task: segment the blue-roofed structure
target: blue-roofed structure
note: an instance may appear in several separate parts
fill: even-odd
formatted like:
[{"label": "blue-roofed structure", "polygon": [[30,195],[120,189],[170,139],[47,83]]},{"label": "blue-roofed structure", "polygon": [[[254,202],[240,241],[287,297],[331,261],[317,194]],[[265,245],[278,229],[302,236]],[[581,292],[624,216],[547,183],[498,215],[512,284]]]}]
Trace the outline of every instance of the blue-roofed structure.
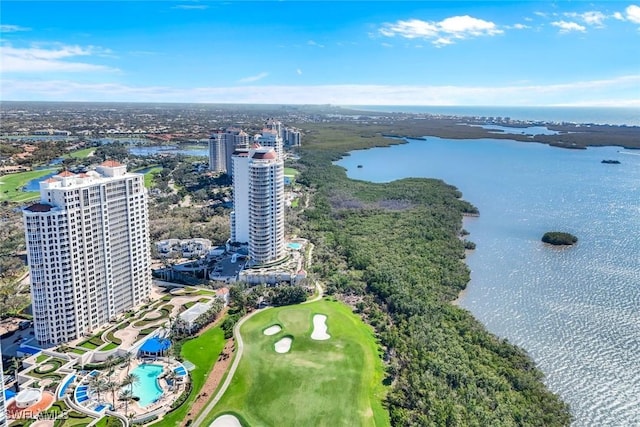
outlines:
[{"label": "blue-roofed structure", "polygon": [[165,354],[167,350],[171,347],[171,341],[166,338],[153,337],[145,341],[141,347],[139,351],[142,356],[161,356]]}]

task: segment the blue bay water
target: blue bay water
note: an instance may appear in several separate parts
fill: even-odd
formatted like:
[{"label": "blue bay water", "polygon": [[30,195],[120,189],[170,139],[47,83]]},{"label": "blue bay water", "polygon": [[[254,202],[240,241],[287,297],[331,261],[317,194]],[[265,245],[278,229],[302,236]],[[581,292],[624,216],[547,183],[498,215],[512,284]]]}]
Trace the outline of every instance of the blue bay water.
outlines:
[{"label": "blue bay water", "polygon": [[[379,182],[385,182],[406,177],[438,178],[459,188],[466,199],[479,208],[481,217],[467,219],[464,224],[478,248],[467,257],[472,279],[458,303],[470,311],[494,333],[526,349],[545,374],[547,386],[569,403],[577,426],[640,426],[640,153],[613,147],[567,150],[539,144],[497,140],[451,140],[428,137],[426,141],[412,141],[407,144],[354,152],[336,163],[346,168],[351,178]],[[551,230],[569,231],[579,237],[578,245],[563,249],[549,247],[539,242],[543,233]],[[602,159],[618,159],[621,165],[601,164]]]},{"label": "blue bay water", "polygon": [[535,107],[501,106],[349,106],[349,108],[367,111],[386,112],[421,113],[434,115],[484,117],[507,117],[517,120],[537,121],[553,123],[562,122],[588,124],[586,123],[621,125],[640,126],[640,108],[636,107]]}]

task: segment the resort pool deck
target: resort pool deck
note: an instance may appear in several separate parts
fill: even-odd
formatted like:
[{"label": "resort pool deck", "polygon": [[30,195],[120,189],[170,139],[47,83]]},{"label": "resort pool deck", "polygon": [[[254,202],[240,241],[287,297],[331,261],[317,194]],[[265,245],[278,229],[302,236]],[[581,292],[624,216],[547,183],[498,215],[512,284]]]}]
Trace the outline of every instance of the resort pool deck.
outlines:
[{"label": "resort pool deck", "polygon": [[138,403],[141,407],[145,407],[157,401],[162,396],[163,392],[158,383],[158,378],[162,373],[164,369],[163,366],[154,364],[141,364],[132,371],[138,378],[140,380],[132,385],[132,394],[139,398]]},{"label": "resort pool deck", "polygon": [[58,399],[63,399],[65,395],[66,391],[71,383],[75,380],[76,375],[70,375],[64,383],[60,388],[58,394]]}]

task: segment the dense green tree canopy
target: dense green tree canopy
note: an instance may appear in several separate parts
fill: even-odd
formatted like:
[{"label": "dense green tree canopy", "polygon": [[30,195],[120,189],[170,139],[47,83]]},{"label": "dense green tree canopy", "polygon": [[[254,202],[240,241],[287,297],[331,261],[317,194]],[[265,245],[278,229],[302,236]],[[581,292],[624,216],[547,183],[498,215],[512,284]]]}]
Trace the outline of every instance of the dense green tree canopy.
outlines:
[{"label": "dense green tree canopy", "polygon": [[388,370],[386,382],[389,386],[386,402],[394,426],[442,426],[567,426],[571,419],[567,406],[544,386],[541,373],[524,351],[491,334],[465,310],[451,304],[469,280],[469,272],[464,262],[465,242],[460,239],[462,214],[477,214],[475,207],[462,200],[459,190],[438,180],[424,179],[405,179],[385,184],[378,184],[349,180],[343,169],[330,164],[342,154],[331,150],[332,144],[346,150],[355,136],[346,132],[342,141],[334,132],[325,138],[321,129],[316,129],[300,162],[303,173],[298,180],[313,189],[314,195],[311,205],[304,213],[306,220],[304,233],[315,243],[313,272],[324,280],[329,292],[340,293],[358,301],[354,306],[375,329],[382,345]]}]

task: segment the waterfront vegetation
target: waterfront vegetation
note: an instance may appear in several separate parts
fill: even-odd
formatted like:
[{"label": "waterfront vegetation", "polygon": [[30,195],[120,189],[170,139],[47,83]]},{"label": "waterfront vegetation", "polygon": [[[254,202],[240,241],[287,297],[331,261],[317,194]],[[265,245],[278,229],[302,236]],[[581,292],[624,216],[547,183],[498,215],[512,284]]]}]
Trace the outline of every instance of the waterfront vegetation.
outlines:
[{"label": "waterfront vegetation", "polygon": [[[203,425],[209,425],[219,414],[231,412],[240,414],[246,425],[325,426],[389,426],[388,414],[381,405],[384,394],[382,382],[384,371],[377,344],[372,329],[361,321],[346,305],[331,300],[322,300],[313,303],[275,308],[258,313],[243,324],[241,330],[244,343],[244,354],[228,390]],[[310,336],[313,329],[313,315],[319,313],[327,315],[327,323],[330,339],[321,341],[313,340]],[[286,336],[294,338],[291,350],[285,354],[275,352],[274,343]],[[274,324],[283,327],[276,335],[268,336],[263,333],[264,329]]]},{"label": "waterfront vegetation", "polygon": [[542,242],[553,245],[572,245],[578,242],[577,237],[569,233],[563,232],[546,232],[542,237]]},{"label": "waterfront vegetation", "polygon": [[302,174],[297,180],[313,190],[312,206],[304,211],[302,220],[294,225],[315,244],[313,272],[325,281],[328,292],[349,297],[355,308],[376,331],[384,350],[388,391],[385,401],[393,425],[511,425],[554,426],[569,425],[571,418],[568,407],[544,387],[542,374],[523,350],[491,334],[466,311],[450,304],[469,281],[469,272],[464,262],[465,243],[460,239],[462,215],[478,213],[473,206],[462,200],[459,191],[439,180],[423,179],[405,179],[385,184],[348,180],[344,170],[331,164],[349,150],[402,142],[383,138],[368,126],[313,126],[306,136],[306,148],[299,163]]}]

